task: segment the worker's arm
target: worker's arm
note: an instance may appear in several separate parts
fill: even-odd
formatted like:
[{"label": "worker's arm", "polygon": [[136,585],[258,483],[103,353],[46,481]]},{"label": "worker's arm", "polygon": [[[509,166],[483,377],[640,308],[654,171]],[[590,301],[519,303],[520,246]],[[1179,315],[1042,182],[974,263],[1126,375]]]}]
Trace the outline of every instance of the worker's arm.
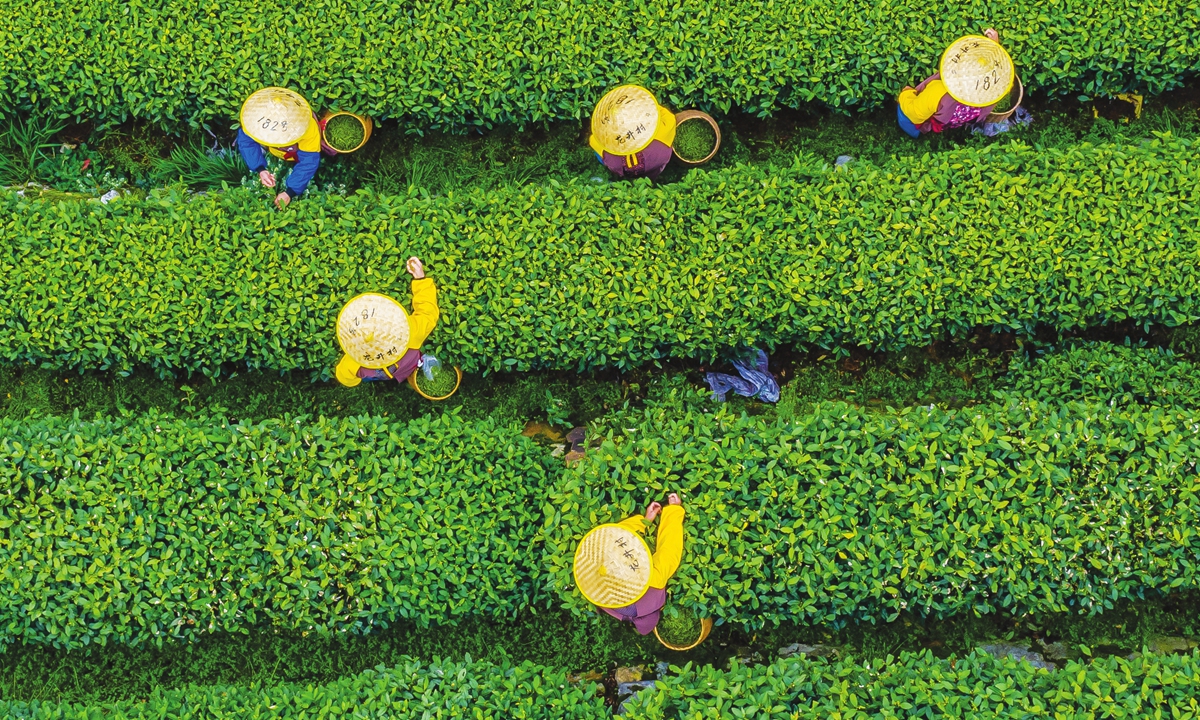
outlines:
[{"label": "worker's arm", "polygon": [[935,80],[940,80],[940,71],[930,76],[920,83],[915,89],[917,93],[923,92],[929,83]]},{"label": "worker's arm", "polygon": [[634,515],[618,523],[619,526],[640,535],[644,534],[646,527],[645,517],[641,515]]},{"label": "worker's arm", "polygon": [[655,552],[653,556],[650,588],[665,588],[668,580],[675,574],[681,563],[683,547],[683,524],[685,511],[682,505],[668,505],[662,509],[659,521],[659,527]]},{"label": "worker's arm", "polygon": [[901,111],[915,125],[920,125],[928,121],[937,111],[942,100],[946,93],[945,87],[941,80],[930,80],[919,94],[915,89],[907,88],[898,97]]},{"label": "worker's arm", "polygon": [[300,150],[297,154],[298,158],[294,167],[287,177],[286,188],[289,195],[294,198],[304,193],[308,185],[315,175],[320,163],[320,152],[308,152]]},{"label": "worker's arm", "polygon": [[414,279],[411,283],[413,312],[410,319],[410,331],[409,348],[414,349],[419,349],[430,335],[435,327],[440,315],[437,298],[437,290],[432,278],[423,277],[419,279]]},{"label": "worker's arm", "polygon": [[251,172],[258,173],[267,168],[266,167],[262,146],[256,141],[249,136],[239,127],[236,143],[239,150],[245,163]]}]

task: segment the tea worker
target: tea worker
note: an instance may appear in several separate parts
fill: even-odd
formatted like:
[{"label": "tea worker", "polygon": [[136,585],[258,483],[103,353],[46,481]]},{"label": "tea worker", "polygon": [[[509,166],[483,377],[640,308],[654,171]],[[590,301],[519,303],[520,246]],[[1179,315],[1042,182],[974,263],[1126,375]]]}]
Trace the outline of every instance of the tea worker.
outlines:
[{"label": "tea worker", "polygon": [[898,97],[898,119],[901,129],[914,139],[927,132],[937,133],[967,125],[987,117],[998,102],[1010,92],[1015,75],[1013,63],[1009,55],[999,43],[997,30],[988,28],[982,36],[966,36],[952,43],[943,54],[939,70],[914,88],[906,86]]},{"label": "tea worker", "polygon": [[321,126],[316,116],[306,100],[296,92],[281,87],[268,87],[259,90],[249,96],[241,107],[237,146],[248,168],[257,175],[265,187],[272,188],[276,187],[276,176],[266,169],[264,148],[273,155],[295,165],[287,177],[286,185],[276,196],[275,203],[280,209],[304,192],[319,167],[322,148]]},{"label": "tea worker", "polygon": [[[635,515],[616,524],[605,524],[592,529],[582,540],[575,555],[573,570],[576,585],[587,600],[619,620],[632,623],[641,635],[651,634],[658,622],[667,597],[665,588],[668,581],[676,572],[682,559],[684,510],[679,495],[671,493],[666,508],[656,501],[649,504],[644,516]],[[641,535],[660,512],[656,551],[652,554]]]},{"label": "tea worker", "polygon": [[410,316],[398,302],[382,294],[368,293],[355,297],[344,306],[337,319],[337,336],[344,355],[336,367],[335,376],[344,386],[353,387],[365,380],[370,381],[392,379],[402,383],[419,367],[423,356],[420,349],[435,327],[439,317],[436,288],[433,279],[426,276],[420,258],[412,257],[407,262],[406,268],[413,278],[411,285],[413,311]]},{"label": "tea worker", "polygon": [[656,180],[671,159],[676,127],[675,115],[659,104],[647,89],[634,85],[625,85],[612,89],[599,101],[591,118],[591,132],[589,143],[600,161],[618,178],[632,178],[647,177]]}]

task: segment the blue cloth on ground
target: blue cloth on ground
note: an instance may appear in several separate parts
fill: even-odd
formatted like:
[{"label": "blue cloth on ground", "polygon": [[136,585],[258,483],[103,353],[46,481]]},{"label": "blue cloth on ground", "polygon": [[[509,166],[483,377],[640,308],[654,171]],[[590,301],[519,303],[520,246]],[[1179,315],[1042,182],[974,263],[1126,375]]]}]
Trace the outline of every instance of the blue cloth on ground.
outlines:
[{"label": "blue cloth on ground", "polygon": [[755,348],[751,358],[735,360],[733,364],[741,377],[718,373],[706,372],[706,381],[712,390],[714,400],[724,403],[726,393],[731,390],[743,397],[756,397],[765,402],[774,403],[778,401],[780,396],[780,388],[773,376],[768,371],[768,356],[763,350]]}]

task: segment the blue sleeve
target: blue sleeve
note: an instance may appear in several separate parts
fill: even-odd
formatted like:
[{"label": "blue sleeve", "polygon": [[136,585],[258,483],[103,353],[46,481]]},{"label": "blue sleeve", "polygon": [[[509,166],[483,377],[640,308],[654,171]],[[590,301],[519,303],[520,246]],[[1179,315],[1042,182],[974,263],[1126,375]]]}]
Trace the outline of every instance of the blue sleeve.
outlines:
[{"label": "blue sleeve", "polygon": [[247,166],[251,172],[257,173],[266,168],[262,146],[256,141],[249,136],[239,127],[237,138],[237,146]]},{"label": "blue sleeve", "polygon": [[293,197],[303,194],[318,169],[320,158],[320,152],[309,152],[299,151],[297,162],[289,174],[286,183],[288,193]]}]

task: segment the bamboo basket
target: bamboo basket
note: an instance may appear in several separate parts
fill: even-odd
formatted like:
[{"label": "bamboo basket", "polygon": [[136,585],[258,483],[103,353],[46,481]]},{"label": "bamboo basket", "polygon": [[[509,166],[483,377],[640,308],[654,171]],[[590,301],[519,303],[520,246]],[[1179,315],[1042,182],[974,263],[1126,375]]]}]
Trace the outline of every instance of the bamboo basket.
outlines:
[{"label": "bamboo basket", "polygon": [[1014,89],[1017,93],[1017,97],[1012,106],[1007,110],[1001,113],[991,113],[985,120],[985,122],[996,123],[1007,119],[1013,115],[1020,106],[1023,99],[1023,85],[1018,77],[1014,77]]}]

